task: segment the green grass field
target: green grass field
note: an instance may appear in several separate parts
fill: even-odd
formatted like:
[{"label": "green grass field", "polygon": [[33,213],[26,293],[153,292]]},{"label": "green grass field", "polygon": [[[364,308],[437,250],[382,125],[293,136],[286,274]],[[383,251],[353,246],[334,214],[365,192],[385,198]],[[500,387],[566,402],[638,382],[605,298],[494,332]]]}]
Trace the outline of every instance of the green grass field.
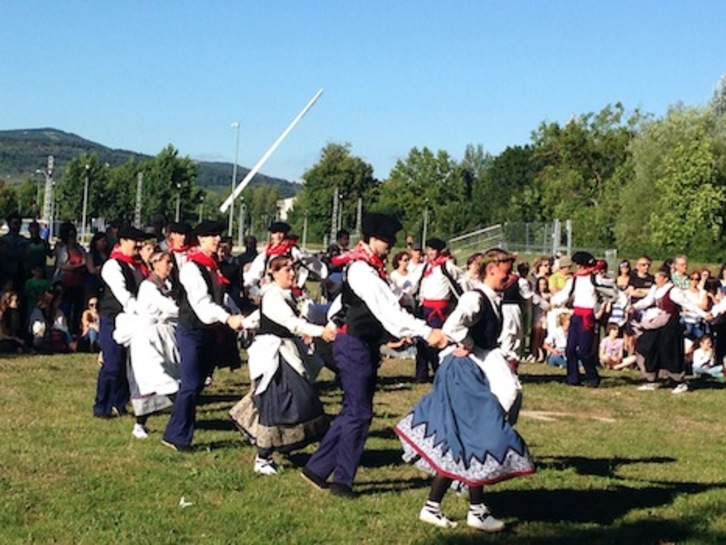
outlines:
[{"label": "green grass field", "polygon": [[[726,543],[726,438],[724,382],[696,383],[690,393],[676,397],[667,390],[639,393],[636,373],[608,373],[601,389],[568,388],[561,383],[561,371],[534,364],[521,368],[525,392],[524,411],[517,428],[527,441],[539,468],[535,475],[494,485],[485,494],[492,511],[508,523],[507,531],[497,535],[478,534],[463,524],[453,530],[440,530],[417,521],[417,514],[427,494],[429,481],[422,473],[400,462],[400,445],[390,429],[429,387],[411,383],[412,361],[385,360],[375,401],[375,419],[355,488],[362,494],[356,501],[343,500],[316,490],[299,477],[298,468],[307,459],[307,451],[282,460],[282,472],[278,476],[260,477],[251,472],[255,449],[243,442],[227,417],[227,409],[248,390],[247,370],[219,370],[198,411],[197,452],[182,455],[163,446],[159,440],[169,415],[153,416],[148,423],[154,433],[144,441],[131,438],[132,417],[104,421],[90,417],[98,365],[93,355],[6,357],[0,361],[0,543],[159,544],[194,543],[414,543],[591,544]],[[321,378],[322,395],[329,413],[336,414],[341,394],[326,373]],[[469,506],[465,498],[449,494],[442,505],[448,515],[462,522]]]}]

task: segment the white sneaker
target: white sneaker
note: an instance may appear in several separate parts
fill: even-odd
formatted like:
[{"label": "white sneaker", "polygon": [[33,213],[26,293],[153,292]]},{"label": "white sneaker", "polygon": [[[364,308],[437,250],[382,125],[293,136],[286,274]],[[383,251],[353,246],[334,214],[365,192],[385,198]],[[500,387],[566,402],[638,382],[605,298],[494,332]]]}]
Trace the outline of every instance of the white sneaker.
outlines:
[{"label": "white sneaker", "polygon": [[446,518],[441,512],[435,513],[423,507],[419,514],[419,520],[433,525],[442,528],[453,528],[457,526],[457,523]]},{"label": "white sneaker", "polygon": [[144,439],[148,438],[148,430],[143,424],[136,423],[132,431],[133,436],[138,439]]},{"label": "white sneaker", "polygon": [[470,508],[467,518],[467,525],[481,531],[493,533],[502,531],[505,527],[505,522],[495,518],[491,515],[485,506],[484,509],[477,511],[472,511]]},{"label": "white sneaker", "polygon": [[672,394],[676,394],[676,395],[688,392],[689,389],[687,384],[685,383],[679,383],[671,392]]},{"label": "white sneaker", "polygon": [[254,468],[254,472],[263,475],[273,475],[277,474],[276,466],[273,460],[269,459],[261,458],[258,455],[255,459]]},{"label": "white sneaker", "polygon": [[649,382],[642,385],[637,388],[638,391],[654,391],[658,389],[658,384],[654,382]]},{"label": "white sneaker", "polygon": [[205,386],[209,386],[213,383],[213,379],[211,376],[207,376],[205,379],[204,384]]}]

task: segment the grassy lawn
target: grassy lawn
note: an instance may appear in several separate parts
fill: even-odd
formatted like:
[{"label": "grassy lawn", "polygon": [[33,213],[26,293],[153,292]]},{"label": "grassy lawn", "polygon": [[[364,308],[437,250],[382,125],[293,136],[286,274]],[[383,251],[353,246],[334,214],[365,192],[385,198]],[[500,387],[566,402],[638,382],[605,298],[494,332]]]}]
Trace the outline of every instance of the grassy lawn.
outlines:
[{"label": "grassy lawn", "polygon": [[[400,463],[400,445],[390,429],[428,388],[411,382],[413,362],[388,360],[382,366],[373,427],[356,486],[362,497],[352,503],[316,490],[300,479],[297,468],[307,459],[307,451],[282,460],[281,475],[261,478],[252,472],[253,448],[244,444],[226,416],[227,409],[248,390],[247,371],[219,370],[200,407],[195,442],[199,450],[190,454],[177,454],[159,443],[168,415],[153,416],[148,423],[154,433],[144,442],[131,438],[132,419],[128,417],[105,421],[91,418],[97,368],[94,355],[7,357],[0,361],[0,543],[160,544],[185,543],[438,543],[589,544],[726,543],[726,410],[724,382],[696,383],[690,393],[676,397],[668,391],[636,392],[637,374],[608,372],[602,388],[595,390],[565,387],[560,380],[561,371],[536,365],[522,367],[526,406],[517,428],[527,441],[538,466],[537,474],[489,487],[486,500],[496,515],[506,519],[509,528],[501,535],[479,535],[462,524],[454,530],[440,530],[417,521],[417,514],[428,492],[428,479],[414,468]],[[341,395],[328,374],[321,376],[322,395],[330,414],[336,414]],[[444,511],[459,522],[466,518],[467,501],[450,493],[444,501]]]}]

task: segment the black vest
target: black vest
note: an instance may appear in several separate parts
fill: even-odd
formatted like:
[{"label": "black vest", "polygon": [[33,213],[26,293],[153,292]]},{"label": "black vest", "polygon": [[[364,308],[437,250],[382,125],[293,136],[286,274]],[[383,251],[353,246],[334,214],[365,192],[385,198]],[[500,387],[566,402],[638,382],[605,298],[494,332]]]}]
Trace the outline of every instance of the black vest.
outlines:
[{"label": "black vest", "polygon": [[[264,312],[265,300],[264,296],[262,297],[260,309],[260,324],[256,334],[259,335],[269,334],[281,338],[293,338],[294,334],[290,331],[288,329],[267,317]],[[299,317],[299,311],[293,302],[286,299],[285,301],[292,310],[295,315]]]},{"label": "black vest", "polygon": [[496,312],[488,296],[480,289],[474,290],[480,294],[482,301],[482,311],[477,322],[470,328],[470,334],[475,346],[487,350],[493,349],[499,347],[499,338],[502,328],[502,322],[499,316]]},{"label": "black vest", "polygon": [[[198,317],[189,303],[186,291],[180,285],[181,289],[179,304],[179,324],[187,330],[208,327]],[[204,266],[197,263],[193,263],[199,270],[201,275],[204,280],[207,287],[207,292],[211,295],[213,302],[221,306],[223,305],[224,292],[224,288],[219,281],[213,281],[211,272]]]},{"label": "black vest", "polygon": [[502,293],[502,304],[520,304],[524,303],[524,299],[522,297],[519,289],[519,285],[518,281],[520,277],[518,275],[516,279],[507,286],[505,288]]},{"label": "black vest", "polygon": [[344,272],[344,279],[341,293],[342,297],[343,311],[344,315],[341,317],[346,325],[346,333],[358,338],[370,346],[377,347],[388,341],[391,337],[382,325],[380,321],[375,317],[361,298],[356,295],[350,287],[348,281],[347,276]]},{"label": "black vest", "polygon": [[[114,318],[123,311],[123,307],[119,301],[115,298],[111,289],[102,278],[102,283],[99,292],[99,300],[98,307],[99,315],[105,318]],[[120,260],[116,260],[120,267],[121,272],[123,276],[125,288],[133,295],[137,295],[139,285],[133,269],[130,265]]]}]

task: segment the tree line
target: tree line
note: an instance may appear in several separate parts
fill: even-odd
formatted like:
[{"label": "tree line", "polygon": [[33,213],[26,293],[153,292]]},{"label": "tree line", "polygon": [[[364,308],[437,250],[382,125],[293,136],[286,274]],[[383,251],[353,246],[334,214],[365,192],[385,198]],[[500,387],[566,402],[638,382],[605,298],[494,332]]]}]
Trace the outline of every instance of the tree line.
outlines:
[{"label": "tree line", "polygon": [[[455,160],[447,151],[413,147],[406,157],[398,160],[385,180],[375,178],[372,166],[353,153],[350,143],[330,143],[321,150],[319,160],[303,174],[304,182],[288,219],[299,235],[306,228],[309,241],[322,241],[333,229],[333,194],[339,194],[339,226],[355,230],[359,198],[365,210],[388,212],[400,218],[406,230],[418,237],[426,220],[428,234],[447,237],[497,223],[572,220],[575,247],[616,248],[625,256],[646,252],[660,257],[684,252],[696,259],[719,262],[725,253],[723,216],[726,212],[726,79],[722,79],[711,101],[703,106],[674,105],[660,118],[637,110],[629,111],[620,103],[605,106],[601,111],[577,115],[565,123],[541,122],[525,145],[510,146],[496,156],[486,152],[482,145],[468,145],[461,160]],[[142,223],[149,223],[153,214],[162,213],[169,221],[176,216],[177,202],[181,219],[192,222],[200,217],[222,219],[217,207],[227,197],[228,187],[201,188],[196,184],[197,164],[170,145],[153,158],[134,159],[114,168],[101,161],[96,154],[82,154],[69,161],[62,178],[56,181],[56,219],[80,220],[85,180],[89,182],[88,217],[134,219],[137,174],[143,171]],[[279,214],[280,190],[273,186],[252,186],[243,191],[245,232],[264,236],[266,225]],[[18,186],[0,183],[0,214],[15,210],[26,216],[35,216],[42,207],[43,192],[39,181],[27,180]],[[240,217],[235,213],[235,231]]]},{"label": "tree line", "polygon": [[710,104],[696,108],[675,104],[661,119],[638,110],[627,112],[621,103],[607,105],[601,111],[574,116],[567,123],[543,122],[532,133],[528,144],[508,147],[498,155],[488,154],[481,145],[468,145],[461,160],[456,162],[447,151],[413,148],[405,158],[398,160],[385,181],[376,180],[371,166],[353,154],[350,144],[329,143],[322,151],[318,162],[303,175],[304,184],[291,213],[291,223],[299,233],[306,220],[309,240],[321,239],[332,231],[333,195],[337,187],[340,197],[341,225],[351,230],[355,227],[357,201],[360,196],[366,210],[388,212],[400,217],[406,231],[418,236],[426,217],[428,234],[447,237],[497,223],[572,220],[575,247],[616,248],[624,255],[647,253],[661,257],[683,252],[697,259],[712,261],[724,260],[724,216],[726,208],[726,93],[723,79]]}]

